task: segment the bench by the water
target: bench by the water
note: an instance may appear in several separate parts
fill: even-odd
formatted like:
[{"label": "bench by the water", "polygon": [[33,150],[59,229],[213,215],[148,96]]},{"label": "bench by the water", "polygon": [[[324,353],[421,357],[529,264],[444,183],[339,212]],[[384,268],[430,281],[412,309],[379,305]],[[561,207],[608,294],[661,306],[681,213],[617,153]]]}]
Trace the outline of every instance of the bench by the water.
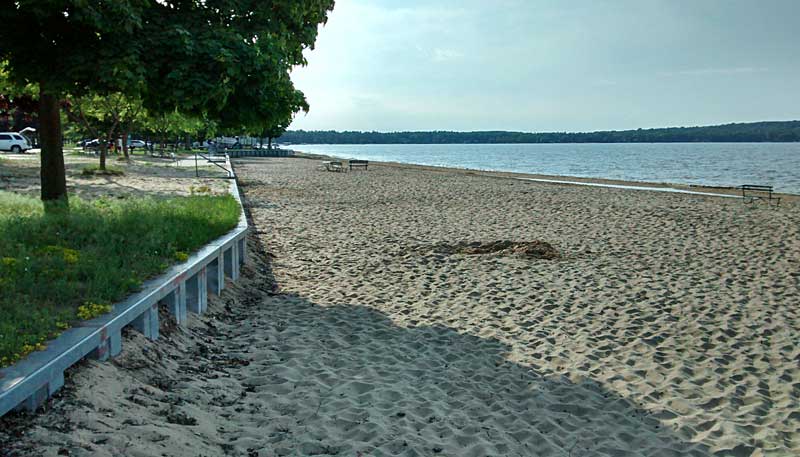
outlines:
[{"label": "bench by the water", "polygon": [[349,160],[349,169],[352,170],[356,168],[360,167],[367,171],[368,165],[368,161],[366,160]]},{"label": "bench by the water", "polygon": [[773,196],[773,186],[759,185],[746,184],[738,187],[742,192],[742,197],[745,203],[752,203],[756,200],[764,200],[770,205],[774,202],[776,206],[780,204],[781,198]]}]

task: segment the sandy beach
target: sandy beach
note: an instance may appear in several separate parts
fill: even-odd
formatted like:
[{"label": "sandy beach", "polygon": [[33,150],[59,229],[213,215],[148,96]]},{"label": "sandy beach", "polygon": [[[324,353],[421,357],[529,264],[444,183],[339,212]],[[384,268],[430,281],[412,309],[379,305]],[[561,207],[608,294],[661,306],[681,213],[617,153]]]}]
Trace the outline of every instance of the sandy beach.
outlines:
[{"label": "sandy beach", "polygon": [[[224,180],[218,178],[225,176],[225,172],[214,166],[204,165],[199,169],[200,178],[196,177],[194,165],[179,167],[170,159],[142,156],[134,156],[131,162],[116,160],[118,156],[109,156],[107,167],[123,170],[124,176],[86,176],[81,173],[84,168],[97,165],[99,160],[94,154],[65,154],[65,169],[69,195],[87,199],[104,198],[124,198],[130,196],[148,196],[157,198],[163,196],[189,195],[193,192],[212,193],[217,194],[227,192],[227,186]],[[40,187],[38,154],[0,154],[0,189],[35,197],[39,197]]]},{"label": "sandy beach", "polygon": [[249,242],[251,255],[238,282],[210,300],[209,313],[178,329],[165,321],[161,340],[151,343],[133,331],[126,335],[123,354],[111,363],[86,362],[69,374],[68,387],[36,417],[11,416],[0,421],[0,449],[8,455],[265,456],[789,456],[800,454],[800,207],[792,198],[776,208],[724,198],[528,182],[488,173],[371,163],[368,171],[324,172],[317,159],[236,159],[235,166],[253,229]]}]

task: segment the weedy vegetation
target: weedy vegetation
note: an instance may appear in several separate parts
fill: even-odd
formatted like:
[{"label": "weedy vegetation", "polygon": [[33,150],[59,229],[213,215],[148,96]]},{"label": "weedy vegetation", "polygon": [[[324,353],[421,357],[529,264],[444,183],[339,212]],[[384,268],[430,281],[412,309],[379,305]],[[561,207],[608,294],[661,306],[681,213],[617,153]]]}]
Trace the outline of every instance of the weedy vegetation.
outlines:
[{"label": "weedy vegetation", "polygon": [[45,214],[39,200],[0,190],[0,367],[9,365],[33,351],[43,349],[47,341],[80,320],[91,319],[111,311],[112,305],[139,289],[144,281],[166,270],[171,264],[188,259],[189,254],[208,242],[226,233],[238,224],[239,206],[232,196],[197,195],[164,199],[141,198],[120,200],[102,199],[87,201],[71,198],[69,211]]}]

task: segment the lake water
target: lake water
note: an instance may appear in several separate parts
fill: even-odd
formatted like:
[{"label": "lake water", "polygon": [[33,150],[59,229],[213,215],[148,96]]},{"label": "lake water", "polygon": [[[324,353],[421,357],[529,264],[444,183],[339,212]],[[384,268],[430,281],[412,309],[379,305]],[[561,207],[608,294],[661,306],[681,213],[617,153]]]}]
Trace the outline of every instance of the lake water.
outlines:
[{"label": "lake water", "polygon": [[477,145],[472,144],[420,145],[290,145],[291,149],[304,152],[329,155],[335,157],[459,168],[592,178],[601,178],[631,181],[726,186],[749,184],[773,185],[778,192],[800,194],[800,143],[668,143],[664,144],[499,144]]}]

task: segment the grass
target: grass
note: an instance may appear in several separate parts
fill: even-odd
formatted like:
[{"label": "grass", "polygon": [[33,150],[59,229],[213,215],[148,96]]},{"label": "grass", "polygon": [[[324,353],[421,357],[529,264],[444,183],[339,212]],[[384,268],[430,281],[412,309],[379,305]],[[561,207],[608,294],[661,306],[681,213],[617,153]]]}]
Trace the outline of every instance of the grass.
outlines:
[{"label": "grass", "polygon": [[76,198],[71,199],[69,213],[43,214],[41,201],[0,190],[0,319],[0,367],[9,365],[33,351],[42,349],[45,342],[81,319],[89,319],[110,311],[111,305],[139,289],[144,281],[166,270],[170,265],[187,259],[190,253],[235,227],[239,217],[239,206],[233,197],[199,195],[166,199],[142,199],[82,201]]}]

